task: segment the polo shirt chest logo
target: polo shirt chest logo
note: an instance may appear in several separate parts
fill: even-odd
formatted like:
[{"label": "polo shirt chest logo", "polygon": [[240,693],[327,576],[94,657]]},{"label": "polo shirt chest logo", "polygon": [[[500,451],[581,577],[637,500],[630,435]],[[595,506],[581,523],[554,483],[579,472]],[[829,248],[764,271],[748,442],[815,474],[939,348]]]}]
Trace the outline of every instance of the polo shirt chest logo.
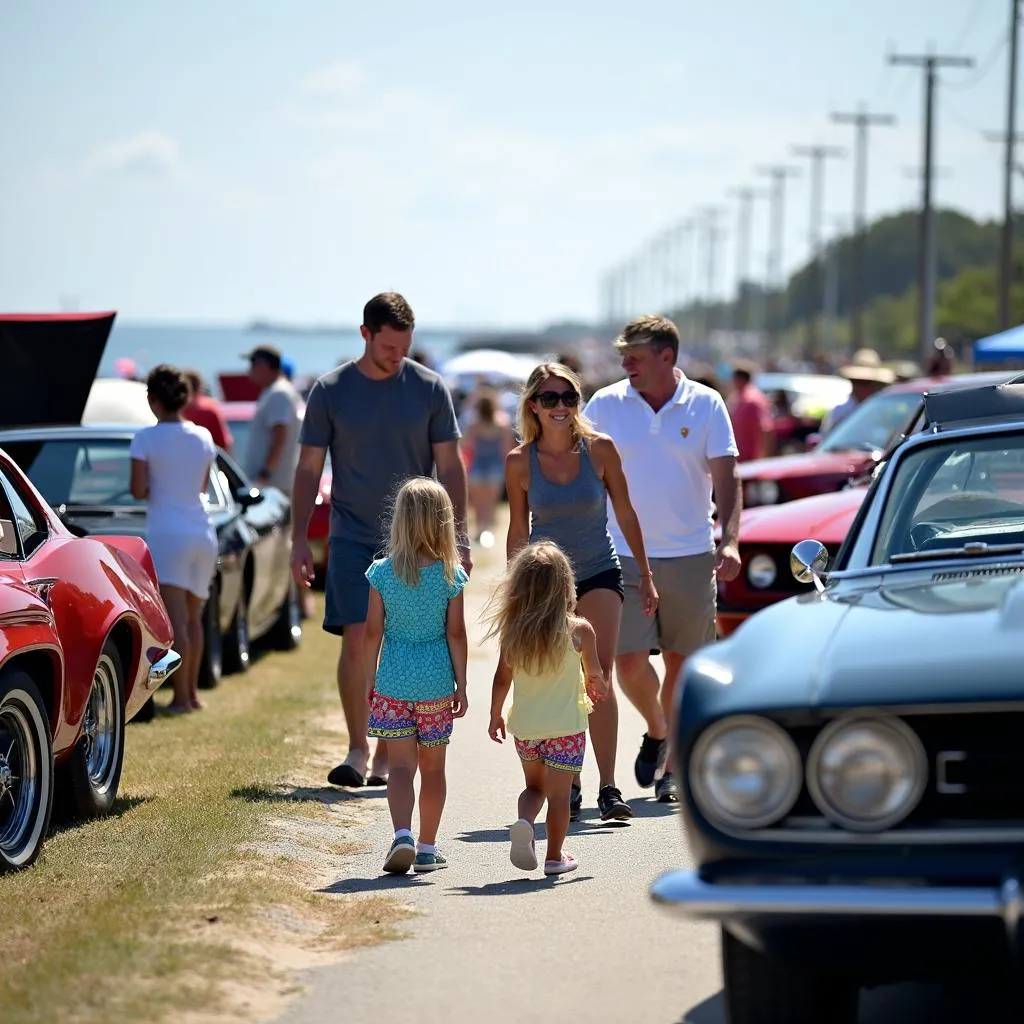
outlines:
[{"label": "polo shirt chest logo", "polygon": [[680,428],[680,434],[683,438],[687,438],[690,432],[689,428],[684,426]]}]

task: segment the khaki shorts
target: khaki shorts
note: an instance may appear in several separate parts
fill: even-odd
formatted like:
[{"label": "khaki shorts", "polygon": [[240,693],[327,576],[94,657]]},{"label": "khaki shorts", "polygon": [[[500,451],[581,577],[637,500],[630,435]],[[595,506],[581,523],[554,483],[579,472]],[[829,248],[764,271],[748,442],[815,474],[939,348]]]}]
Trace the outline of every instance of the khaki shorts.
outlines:
[{"label": "khaki shorts", "polygon": [[634,558],[620,556],[625,588],[617,653],[666,651],[688,656],[702,646],[716,639],[717,584],[714,567],[716,559],[713,552],[699,555],[649,559],[659,597],[658,611],[651,618],[644,614],[639,594],[639,568]]}]

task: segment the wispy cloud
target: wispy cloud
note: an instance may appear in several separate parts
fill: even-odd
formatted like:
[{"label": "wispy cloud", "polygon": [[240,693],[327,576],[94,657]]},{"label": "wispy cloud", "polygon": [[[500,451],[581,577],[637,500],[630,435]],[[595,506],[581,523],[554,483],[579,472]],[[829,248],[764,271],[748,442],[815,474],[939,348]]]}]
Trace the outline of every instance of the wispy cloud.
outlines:
[{"label": "wispy cloud", "polygon": [[341,60],[310,74],[299,83],[298,91],[301,95],[329,99],[345,99],[357,92],[363,84],[366,78],[365,74],[359,66],[349,61]]},{"label": "wispy cloud", "polygon": [[161,131],[147,130],[126,138],[98,146],[85,159],[85,171],[92,174],[119,175],[139,178],[158,179],[171,177],[180,174],[184,169],[184,163],[179,145],[173,137]]}]

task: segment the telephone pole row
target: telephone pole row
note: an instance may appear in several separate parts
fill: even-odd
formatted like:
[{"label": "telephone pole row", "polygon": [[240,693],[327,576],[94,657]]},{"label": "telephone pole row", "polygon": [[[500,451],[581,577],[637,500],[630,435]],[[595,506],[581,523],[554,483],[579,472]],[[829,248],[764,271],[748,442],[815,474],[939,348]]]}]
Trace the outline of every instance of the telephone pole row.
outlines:
[{"label": "telephone pole row", "polygon": [[919,344],[923,361],[927,362],[935,336],[934,322],[936,282],[934,216],[932,200],[932,174],[934,154],[934,97],[937,67],[972,68],[975,63],[973,58],[953,55],[909,55],[891,54],[887,60],[890,65],[921,67],[925,73],[925,84],[922,195],[919,234],[918,273],[918,322]]},{"label": "telephone pole row", "polygon": [[894,115],[869,112],[862,102],[856,112],[835,112],[830,115],[833,123],[853,125],[856,129],[855,142],[854,215],[853,257],[851,263],[851,308],[852,312],[851,353],[864,346],[863,311],[865,290],[867,178],[869,130],[870,126],[890,126],[896,123]]}]

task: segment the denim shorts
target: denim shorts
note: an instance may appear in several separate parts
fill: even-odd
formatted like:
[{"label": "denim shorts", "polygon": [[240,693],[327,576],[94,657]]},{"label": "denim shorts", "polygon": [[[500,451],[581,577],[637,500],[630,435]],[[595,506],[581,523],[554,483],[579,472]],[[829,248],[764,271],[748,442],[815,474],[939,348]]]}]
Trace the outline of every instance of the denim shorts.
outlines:
[{"label": "denim shorts", "polygon": [[346,625],[355,625],[366,621],[369,601],[369,583],[365,576],[366,571],[378,555],[373,546],[331,536],[326,570],[324,631],[341,636]]}]

